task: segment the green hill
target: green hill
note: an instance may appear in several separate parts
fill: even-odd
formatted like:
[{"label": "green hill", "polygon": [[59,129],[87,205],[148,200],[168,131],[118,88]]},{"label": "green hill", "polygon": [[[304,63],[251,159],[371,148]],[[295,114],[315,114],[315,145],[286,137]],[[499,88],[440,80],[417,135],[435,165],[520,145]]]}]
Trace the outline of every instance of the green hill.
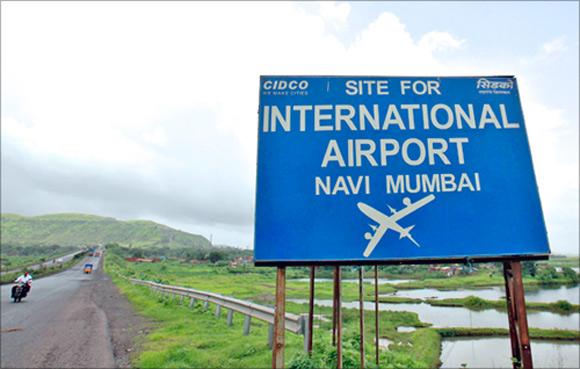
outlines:
[{"label": "green hill", "polygon": [[1,214],[1,244],[6,245],[21,245],[25,246],[38,245],[81,246],[99,244],[117,243],[121,245],[143,248],[188,248],[193,249],[210,248],[210,243],[205,237],[181,231],[150,221],[121,221],[113,218],[82,214],[58,214],[28,217],[12,214]]}]

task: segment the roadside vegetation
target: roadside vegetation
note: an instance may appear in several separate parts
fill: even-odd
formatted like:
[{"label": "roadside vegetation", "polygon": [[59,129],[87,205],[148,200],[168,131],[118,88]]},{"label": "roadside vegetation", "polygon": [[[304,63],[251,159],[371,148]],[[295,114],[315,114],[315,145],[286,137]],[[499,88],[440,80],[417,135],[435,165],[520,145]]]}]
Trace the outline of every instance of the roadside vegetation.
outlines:
[{"label": "roadside vegetation", "polygon": [[[129,283],[124,277],[130,277],[154,280],[161,283],[176,284],[224,294],[261,303],[272,301],[275,288],[272,277],[274,273],[258,273],[254,275],[227,272],[216,267],[200,266],[181,266],[168,262],[151,265],[127,263],[117,255],[106,252],[105,270],[133,304],[139,313],[155,321],[155,326],[147,338],[142,351],[134,362],[135,366],[144,368],[203,367],[245,367],[252,368],[269,367],[271,363],[271,349],[267,346],[268,324],[253,320],[250,336],[242,336],[242,316],[234,316],[234,327],[227,327],[225,313],[221,320],[215,317],[213,307],[205,311],[200,303],[191,308],[186,304],[180,305],[178,300],[164,300],[147,288]],[[389,350],[382,350],[380,360],[382,367],[399,368],[435,368],[439,365],[440,337],[412,312],[389,312],[380,313],[381,336],[393,341]],[[336,350],[331,344],[331,334],[332,308],[316,306],[315,311],[315,321],[314,356],[306,357],[303,353],[303,337],[286,332],[286,352],[287,368],[314,368],[335,366]],[[358,310],[343,308],[343,353],[345,367],[357,367],[359,362]],[[374,362],[374,313],[366,311],[365,315],[366,325],[365,350],[368,364]],[[287,311],[298,314],[308,313],[308,304],[287,302]],[[292,287],[288,285],[288,292],[294,290],[297,297],[304,297],[296,289],[307,291],[307,283]],[[399,325],[420,328],[414,332],[406,333],[396,332]],[[325,298],[331,292],[321,291],[321,298]],[[143,267],[148,272],[136,272]],[[153,270],[160,273],[155,276]]]},{"label": "roadside vegetation", "polygon": [[[167,260],[156,263],[131,263],[124,260],[128,253],[118,254],[119,246],[113,246],[106,253],[105,269],[139,312],[156,323],[146,339],[142,350],[135,358],[133,365],[141,368],[174,367],[269,367],[271,363],[271,349],[267,346],[268,324],[253,319],[250,336],[242,336],[243,317],[234,314],[234,327],[228,327],[223,311],[221,318],[216,318],[213,305],[206,311],[200,303],[191,308],[177,300],[165,300],[146,287],[129,284],[127,277],[186,287],[223,294],[265,305],[273,305],[275,288],[275,268],[256,268],[250,265],[231,267],[221,259],[212,264],[180,260]],[[419,321],[417,314],[410,312],[380,311],[380,336],[391,341],[387,349],[381,350],[381,367],[398,368],[437,368],[440,364],[439,358],[442,337],[469,335],[470,327],[446,330],[431,328],[428,323]],[[315,331],[313,356],[309,357],[303,353],[303,337],[286,332],[286,366],[290,368],[310,368],[333,367],[336,362],[336,350],[331,344],[332,308],[315,306]],[[287,268],[287,311],[298,314],[307,314],[308,283],[295,280],[301,278],[308,278],[309,268]],[[343,341],[344,367],[359,367],[358,309],[343,308]],[[365,347],[367,367],[374,368],[374,313],[365,311]],[[533,338],[578,340],[578,332],[573,331],[532,329]],[[466,298],[448,302],[475,309],[484,308],[503,308],[495,305],[487,306],[488,301]],[[343,301],[356,301],[358,297],[358,285],[354,283],[342,283]],[[316,299],[332,299],[332,283],[316,283]],[[448,281],[451,286],[456,279],[477,281],[490,275],[469,275],[450,278],[438,276],[430,280]],[[507,330],[496,329],[476,330],[472,335],[507,335]],[[381,277],[397,275],[400,267],[381,267]],[[332,268],[317,268],[317,278],[331,278]],[[381,294],[393,292],[401,285],[379,285]],[[344,278],[356,278],[356,269],[344,267]],[[374,291],[370,283],[365,285],[365,299],[372,300]],[[415,327],[415,332],[398,332],[398,327]],[[417,299],[389,297],[400,302],[412,302]],[[398,279],[411,279],[404,275],[399,275]],[[572,310],[577,311],[578,307],[572,304]],[[365,277],[372,277],[369,269]],[[413,270],[414,276],[421,271]],[[505,301],[496,302],[505,305]],[[503,285],[501,274],[499,280]]]},{"label": "roadside vegetation", "polygon": [[25,246],[9,244],[2,244],[0,251],[0,264],[3,271],[7,271],[21,268],[40,263],[72,253],[79,250],[79,247],[54,245],[46,246]]},{"label": "roadside vegetation", "polygon": [[[52,266],[46,267],[36,270],[30,272],[34,280],[43,277],[55,274],[70,268],[80,261],[84,256],[83,254],[79,254],[74,257],[70,260],[66,262]],[[23,273],[25,269],[20,271],[12,273],[7,273],[0,276],[0,284],[7,284],[11,283]]]}]

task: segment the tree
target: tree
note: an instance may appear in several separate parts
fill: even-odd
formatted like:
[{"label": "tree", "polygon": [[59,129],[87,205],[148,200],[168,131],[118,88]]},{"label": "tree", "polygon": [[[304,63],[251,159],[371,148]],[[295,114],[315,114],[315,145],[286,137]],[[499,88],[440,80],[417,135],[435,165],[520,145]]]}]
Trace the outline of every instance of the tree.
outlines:
[{"label": "tree", "polygon": [[568,267],[564,267],[562,270],[563,275],[566,279],[570,279],[571,280],[575,283],[578,283],[580,278],[579,277],[578,273],[575,272],[572,268]]},{"label": "tree", "polygon": [[532,261],[524,261],[521,263],[522,269],[522,274],[525,276],[530,276],[535,277],[537,273],[537,267],[536,262]]},{"label": "tree", "polygon": [[208,256],[208,259],[211,261],[209,262],[215,263],[218,261],[222,260],[226,257],[225,256],[221,251],[214,250],[216,251],[211,251]]},{"label": "tree", "polygon": [[557,278],[558,276],[556,269],[552,266],[548,265],[544,265],[537,271],[537,275],[541,282],[548,282],[552,280]]}]

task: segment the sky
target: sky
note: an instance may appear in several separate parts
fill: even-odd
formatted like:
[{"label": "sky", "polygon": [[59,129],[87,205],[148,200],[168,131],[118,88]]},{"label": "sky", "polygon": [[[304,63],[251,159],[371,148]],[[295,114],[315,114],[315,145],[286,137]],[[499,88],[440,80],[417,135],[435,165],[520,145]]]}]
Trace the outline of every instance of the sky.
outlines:
[{"label": "sky", "polygon": [[578,2],[234,2],[1,2],[1,211],[26,215],[57,213],[88,213],[122,219],[148,219],[182,230],[213,238],[214,243],[250,248],[253,244],[259,75],[291,75],[516,75],[552,252],[579,254],[579,108],[579,14]]}]

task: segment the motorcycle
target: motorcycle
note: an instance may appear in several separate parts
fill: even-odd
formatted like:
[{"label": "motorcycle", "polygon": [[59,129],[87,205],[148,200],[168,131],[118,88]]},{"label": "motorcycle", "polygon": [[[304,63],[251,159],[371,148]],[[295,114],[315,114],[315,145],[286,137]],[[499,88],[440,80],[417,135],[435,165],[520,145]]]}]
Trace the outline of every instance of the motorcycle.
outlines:
[{"label": "motorcycle", "polygon": [[24,298],[27,296],[29,289],[30,291],[30,287],[28,284],[24,283],[18,283],[13,286],[12,291],[12,297],[14,301],[14,303],[19,302]]}]

